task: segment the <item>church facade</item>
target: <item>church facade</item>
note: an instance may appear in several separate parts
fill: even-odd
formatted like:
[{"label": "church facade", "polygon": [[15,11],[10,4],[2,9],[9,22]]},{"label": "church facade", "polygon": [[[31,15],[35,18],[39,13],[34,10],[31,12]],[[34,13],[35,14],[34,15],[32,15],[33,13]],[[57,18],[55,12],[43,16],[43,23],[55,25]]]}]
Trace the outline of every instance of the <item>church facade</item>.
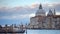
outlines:
[{"label": "church facade", "polygon": [[52,11],[50,8],[49,11],[47,15],[46,14],[45,10],[43,9],[41,4],[40,3],[39,10],[36,12],[36,16],[35,17],[31,17],[30,20],[30,24],[29,22],[28,28],[32,28],[35,29],[33,28],[42,29],[60,29],[60,15],[56,15],[55,8],[53,12]]}]

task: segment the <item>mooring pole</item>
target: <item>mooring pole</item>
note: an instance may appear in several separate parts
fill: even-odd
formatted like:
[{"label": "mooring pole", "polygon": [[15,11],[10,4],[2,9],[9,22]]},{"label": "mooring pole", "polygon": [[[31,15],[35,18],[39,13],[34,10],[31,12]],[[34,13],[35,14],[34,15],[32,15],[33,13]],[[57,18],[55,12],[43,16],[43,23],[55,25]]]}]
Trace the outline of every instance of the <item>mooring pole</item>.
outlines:
[{"label": "mooring pole", "polygon": [[26,34],[27,34],[27,22],[26,24]]}]

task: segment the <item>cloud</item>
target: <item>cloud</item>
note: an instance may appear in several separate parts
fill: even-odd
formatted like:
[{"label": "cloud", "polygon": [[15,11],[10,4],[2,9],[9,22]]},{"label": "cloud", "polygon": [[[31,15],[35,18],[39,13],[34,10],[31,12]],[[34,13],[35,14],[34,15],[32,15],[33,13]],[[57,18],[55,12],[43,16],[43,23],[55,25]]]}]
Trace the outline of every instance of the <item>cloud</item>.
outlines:
[{"label": "cloud", "polygon": [[[32,5],[28,6],[23,6],[25,7],[20,6],[14,7],[13,8],[9,7],[0,7],[0,19],[20,19],[29,18],[35,16],[36,11],[38,10],[39,4],[35,4],[33,3]],[[54,9],[55,8],[57,13],[60,12],[60,3],[45,3],[47,4],[42,4],[43,8],[46,12],[50,9],[48,8]]]},{"label": "cloud", "polygon": [[41,4],[43,5],[43,9],[47,11],[45,12],[48,12],[50,8],[53,12],[54,8],[56,11],[56,12],[60,12],[60,3],[47,3],[45,4]]},{"label": "cloud", "polygon": [[17,15],[5,16],[0,16],[0,19],[20,19],[29,18],[35,16],[35,14],[26,14],[24,15]]}]

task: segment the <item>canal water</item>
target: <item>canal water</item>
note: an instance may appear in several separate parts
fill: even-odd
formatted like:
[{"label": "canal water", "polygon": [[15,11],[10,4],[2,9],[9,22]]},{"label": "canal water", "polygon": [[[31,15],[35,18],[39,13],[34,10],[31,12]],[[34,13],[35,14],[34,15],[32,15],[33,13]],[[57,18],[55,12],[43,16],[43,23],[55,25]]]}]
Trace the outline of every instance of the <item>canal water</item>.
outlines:
[{"label": "canal water", "polygon": [[[27,34],[60,34],[60,30],[27,30]],[[26,34],[25,32],[24,34]]]},{"label": "canal water", "polygon": [[[26,32],[25,30],[25,33],[14,33],[14,34],[60,34],[60,30],[27,30],[27,33]],[[12,34],[13,33],[6,33],[8,34]],[[0,34],[2,34],[1,32]],[[4,34],[4,33],[3,32],[3,34]]]}]

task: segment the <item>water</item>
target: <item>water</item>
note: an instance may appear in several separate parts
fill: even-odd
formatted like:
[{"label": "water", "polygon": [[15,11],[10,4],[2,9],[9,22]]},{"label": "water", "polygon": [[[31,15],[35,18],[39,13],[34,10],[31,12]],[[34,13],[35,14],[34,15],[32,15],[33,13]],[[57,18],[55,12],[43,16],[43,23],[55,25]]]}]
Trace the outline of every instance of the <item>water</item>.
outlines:
[{"label": "water", "polygon": [[[27,34],[60,34],[60,30],[27,30]],[[26,34],[25,32],[24,34]]]},{"label": "water", "polygon": [[[27,30],[27,34],[60,34],[60,30]],[[22,34],[24,33],[14,33],[15,34]],[[12,34],[12,33],[8,33],[8,34]],[[26,30],[25,33],[24,34],[26,34]],[[0,34],[1,34],[1,33],[0,32]]]}]

